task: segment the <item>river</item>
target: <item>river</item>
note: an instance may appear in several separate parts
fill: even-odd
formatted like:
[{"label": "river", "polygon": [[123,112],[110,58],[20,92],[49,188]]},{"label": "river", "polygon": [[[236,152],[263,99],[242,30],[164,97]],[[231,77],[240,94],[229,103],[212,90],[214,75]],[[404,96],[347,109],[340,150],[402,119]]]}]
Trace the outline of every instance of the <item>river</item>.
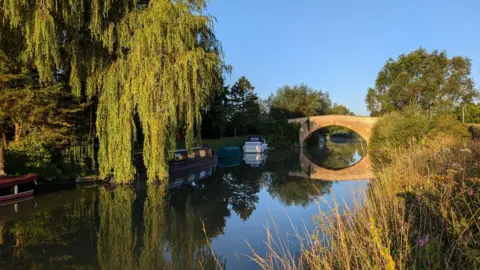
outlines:
[{"label": "river", "polygon": [[[326,181],[295,177],[292,173],[304,170],[299,164],[300,152],[271,151],[266,155],[247,155],[243,159],[220,161],[217,167],[204,168],[194,174],[195,183],[166,191],[158,187],[145,185],[142,181],[131,187],[88,186],[36,196],[32,199],[0,206],[0,269],[44,268],[119,269],[173,269],[214,268],[219,262],[227,269],[257,269],[257,265],[250,259],[253,250],[263,256],[266,251],[266,227],[279,232],[277,240],[287,243],[289,252],[295,254],[299,249],[298,239],[293,235],[296,227],[301,234],[314,229],[313,216],[321,211],[328,213],[333,201],[352,203],[353,193],[364,192],[368,186],[368,179],[358,180]],[[343,168],[352,168],[363,158],[364,148],[360,143],[339,139],[332,139],[304,150],[303,155],[316,165],[339,173]]]}]

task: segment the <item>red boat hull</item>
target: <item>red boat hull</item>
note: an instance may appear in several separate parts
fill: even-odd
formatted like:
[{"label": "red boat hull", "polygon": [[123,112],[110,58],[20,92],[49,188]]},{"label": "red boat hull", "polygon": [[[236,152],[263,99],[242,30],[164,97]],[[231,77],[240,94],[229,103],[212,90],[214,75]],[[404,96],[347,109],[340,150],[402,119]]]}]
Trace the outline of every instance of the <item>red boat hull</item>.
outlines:
[{"label": "red boat hull", "polygon": [[34,190],[36,186],[37,175],[33,174],[29,174],[24,176],[6,176],[0,177],[0,202],[22,198],[33,196]]},{"label": "red boat hull", "polygon": [[34,190],[29,191],[23,192],[21,193],[15,194],[4,196],[0,196],[0,202],[21,198],[33,196]]}]

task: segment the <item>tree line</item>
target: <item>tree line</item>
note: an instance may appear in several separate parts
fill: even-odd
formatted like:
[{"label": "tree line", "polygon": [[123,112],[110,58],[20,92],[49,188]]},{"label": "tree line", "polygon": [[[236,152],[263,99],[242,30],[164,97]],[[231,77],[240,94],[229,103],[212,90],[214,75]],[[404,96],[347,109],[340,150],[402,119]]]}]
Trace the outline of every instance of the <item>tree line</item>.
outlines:
[{"label": "tree line", "polygon": [[273,132],[271,124],[284,122],[288,119],[300,117],[331,114],[354,115],[346,106],[333,103],[329,97],[329,93],[321,90],[317,90],[305,84],[301,84],[292,86],[286,85],[277,89],[277,91],[264,100],[258,97],[255,88],[245,76],[241,76],[231,87],[225,86],[212,97],[208,106],[203,109],[202,116],[202,122],[201,133],[203,138],[217,138],[261,133],[267,135]]}]

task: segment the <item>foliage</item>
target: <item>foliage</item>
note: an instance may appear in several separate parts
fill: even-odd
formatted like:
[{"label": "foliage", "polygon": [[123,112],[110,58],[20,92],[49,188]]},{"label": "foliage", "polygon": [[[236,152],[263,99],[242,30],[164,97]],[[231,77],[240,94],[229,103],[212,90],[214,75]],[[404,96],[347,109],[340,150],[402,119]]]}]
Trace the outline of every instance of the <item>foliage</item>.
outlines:
[{"label": "foliage", "polygon": [[4,20],[0,25],[0,107],[3,112],[1,124],[3,144],[7,143],[6,133],[10,127],[14,127],[15,144],[21,143],[21,137],[33,134],[55,144],[62,145],[68,144],[75,139],[73,135],[77,112],[84,110],[85,105],[78,100],[73,98],[67,86],[63,81],[63,74],[59,72],[54,72],[54,80],[50,83],[41,82],[38,77],[37,67],[22,58],[28,44],[24,44],[26,37],[20,33],[22,29],[6,24]]},{"label": "foliage", "polygon": [[228,118],[231,113],[232,108],[231,108],[228,97],[229,93],[229,90],[227,86],[222,86],[222,89],[212,95],[209,101],[209,105],[202,111],[202,122],[201,129],[202,139],[207,138],[221,138],[226,135],[226,130],[228,122]]},{"label": "foliage", "polygon": [[53,147],[47,144],[41,139],[37,140],[33,137],[29,136],[19,145],[11,144],[15,147],[9,148],[6,152],[6,158],[5,169],[11,175],[24,175],[33,172],[39,175],[39,184],[44,185],[57,184],[61,182],[70,182],[80,176],[90,175],[95,173],[96,165],[93,147],[89,144],[82,146],[71,146],[61,150]]},{"label": "foliage", "polygon": [[269,145],[277,147],[285,147],[292,146],[299,143],[299,133],[300,125],[297,123],[288,123],[287,120],[278,120],[278,121],[267,123],[262,124],[262,133],[267,134],[267,140]]},{"label": "foliage", "polygon": [[[100,143],[99,159],[101,176],[105,176],[113,170],[117,181],[123,183],[130,181],[134,174],[132,150],[137,128],[141,128],[144,136],[143,145],[143,155],[150,179],[165,178],[168,173],[168,150],[174,147],[174,132],[179,123],[186,123],[186,143],[189,148],[194,145],[194,130],[200,126],[200,112],[224,68],[221,48],[213,33],[212,18],[205,14],[206,2],[202,0],[186,1],[122,1],[106,2],[97,0],[86,2],[81,1],[67,2],[62,0],[42,1],[17,1],[1,0],[0,4],[3,8],[0,14],[2,20],[24,39],[25,48],[21,48],[22,61],[38,73],[39,82],[43,85],[51,85],[59,79],[70,87],[74,96],[98,97],[96,130]],[[134,126],[135,114],[140,121],[141,127]]]},{"label": "foliage", "polygon": [[273,119],[278,120],[285,119],[308,116],[327,114],[328,111],[331,106],[331,101],[328,92],[323,92],[320,90],[315,90],[304,84],[292,86],[286,85],[278,89],[276,93],[271,95],[268,99],[268,101],[270,108],[270,115]]},{"label": "foliage", "polygon": [[348,109],[345,105],[342,105],[335,103],[328,109],[327,114],[332,115],[356,115]]},{"label": "foliage", "polygon": [[389,156],[386,154],[392,149],[407,147],[413,143],[427,142],[429,137],[435,138],[436,134],[441,134],[448,137],[453,138],[460,143],[466,140],[469,136],[467,128],[458,121],[455,116],[449,115],[441,115],[439,114],[431,115],[417,106],[410,106],[401,111],[395,111],[385,115],[379,119],[376,125],[372,136],[368,145],[372,158],[378,162],[389,162]]},{"label": "foliage", "polygon": [[25,137],[35,137],[37,141],[41,140],[45,143],[60,148],[70,144],[76,140],[74,127],[75,118],[78,111],[82,110],[83,106],[70,99],[69,95],[61,84],[53,87],[39,89],[23,88],[3,89],[0,98],[0,103],[6,113],[4,117],[10,120],[4,123],[15,125],[15,139],[13,147],[23,147],[18,144],[26,144],[21,140]]},{"label": "foliage", "polygon": [[[457,116],[459,120],[463,121],[463,117],[464,117],[465,123],[480,123],[480,104],[477,104],[469,103],[462,106],[457,107],[456,112]],[[463,107],[465,113],[463,116],[462,111]]]},{"label": "foliage", "polygon": [[259,124],[260,106],[258,97],[254,92],[254,88],[246,77],[242,76],[238,80],[230,89],[229,98],[229,105],[232,111],[229,117],[229,135],[246,135],[250,133],[256,133],[258,130]]},{"label": "foliage", "polygon": [[397,60],[389,59],[379,73],[376,80],[374,88],[369,88],[365,101],[372,116],[382,115],[389,112],[402,109],[412,103],[418,104],[423,110],[430,111],[437,111],[452,112],[458,104],[471,102],[474,97],[478,95],[478,91],[474,87],[474,83],[470,75],[471,69],[471,63],[469,59],[461,56],[456,56],[449,58],[445,52],[434,51],[430,53],[421,48],[406,55],[404,54],[400,55]]}]

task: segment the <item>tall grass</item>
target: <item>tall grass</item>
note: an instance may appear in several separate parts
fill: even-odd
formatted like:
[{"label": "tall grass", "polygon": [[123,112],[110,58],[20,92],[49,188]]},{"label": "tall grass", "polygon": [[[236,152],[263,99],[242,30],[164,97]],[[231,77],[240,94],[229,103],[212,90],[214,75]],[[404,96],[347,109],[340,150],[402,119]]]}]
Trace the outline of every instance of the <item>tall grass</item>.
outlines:
[{"label": "tall grass", "polygon": [[[342,208],[340,203],[334,205],[331,213],[319,213],[315,220],[316,229],[308,234],[299,237],[303,238],[299,257],[285,254],[282,242],[278,237],[271,237],[267,242],[268,252],[264,257],[254,253],[253,259],[264,269],[471,269],[480,269],[480,142],[459,140],[464,137],[464,131],[454,132],[459,127],[454,124],[449,128],[445,128],[445,122],[437,123],[418,133],[418,137],[407,136],[406,142],[397,143],[385,136],[384,146],[373,147],[381,156],[374,159],[375,177],[370,183],[368,193],[357,199],[353,207],[349,209]],[[391,125],[397,125],[398,121],[386,120]],[[406,120],[395,114],[396,120]],[[384,134],[391,132],[383,126]]]}]

